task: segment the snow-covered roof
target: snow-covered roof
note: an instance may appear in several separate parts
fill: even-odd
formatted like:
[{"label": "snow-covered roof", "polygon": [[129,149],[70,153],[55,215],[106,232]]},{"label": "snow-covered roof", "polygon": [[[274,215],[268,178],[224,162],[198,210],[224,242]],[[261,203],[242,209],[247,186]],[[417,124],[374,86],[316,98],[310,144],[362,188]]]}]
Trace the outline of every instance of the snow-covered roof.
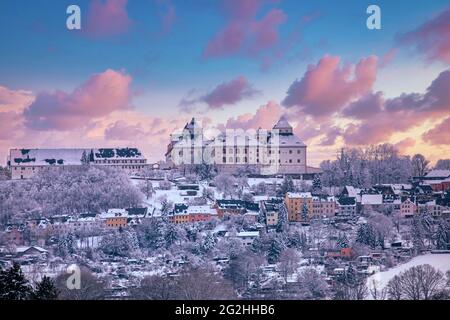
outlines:
[{"label": "snow-covered roof", "polygon": [[432,170],[425,175],[425,178],[445,178],[450,177],[450,170],[434,169],[436,170]]},{"label": "snow-covered roof", "polygon": [[259,231],[241,231],[236,234],[237,237],[259,237]]},{"label": "snow-covered roof", "polygon": [[128,211],[127,213],[126,209],[120,209],[112,208],[114,209],[110,209],[106,212],[101,213],[100,218],[102,219],[120,217],[127,217],[128,215]]},{"label": "snow-covered roof", "polygon": [[336,200],[334,196],[326,196],[322,197],[318,196],[313,196],[312,198],[314,202],[335,202]]},{"label": "snow-covered roof", "polygon": [[269,144],[273,147],[275,146],[284,147],[306,147],[306,146],[296,135],[292,134],[290,135],[277,135],[269,140]]},{"label": "snow-covered roof", "polygon": [[144,160],[145,158],[137,148],[100,148],[96,149],[86,148],[57,148],[53,149],[10,149],[10,160],[12,166],[24,166],[71,165],[81,165],[83,153],[84,151],[88,157],[92,154],[94,160],[117,159],[140,159]]},{"label": "snow-covered roof", "polygon": [[21,246],[16,248],[16,253],[22,253],[28,251],[30,249],[34,249],[42,253],[46,253],[49,252],[41,247],[35,246]]},{"label": "snow-covered roof", "polygon": [[382,194],[363,194],[361,198],[361,202],[364,206],[364,204],[375,205],[381,205],[383,202],[383,198]]},{"label": "snow-covered roof", "polygon": [[284,115],[282,115],[278,121],[274,126],[273,129],[281,129],[292,128],[292,127],[289,123]]},{"label": "snow-covered roof", "polygon": [[288,198],[312,198],[312,194],[309,192],[293,193],[295,192],[288,192],[287,195]]},{"label": "snow-covered roof", "polygon": [[356,198],[359,193],[360,193],[361,189],[353,187],[354,186],[345,186],[346,190],[347,190],[348,194],[349,197],[353,197]]},{"label": "snow-covered roof", "polygon": [[196,206],[190,206],[186,209],[182,211],[175,213],[181,215],[187,214],[191,215],[196,214],[206,214],[217,215],[217,210],[207,205],[200,205]]}]

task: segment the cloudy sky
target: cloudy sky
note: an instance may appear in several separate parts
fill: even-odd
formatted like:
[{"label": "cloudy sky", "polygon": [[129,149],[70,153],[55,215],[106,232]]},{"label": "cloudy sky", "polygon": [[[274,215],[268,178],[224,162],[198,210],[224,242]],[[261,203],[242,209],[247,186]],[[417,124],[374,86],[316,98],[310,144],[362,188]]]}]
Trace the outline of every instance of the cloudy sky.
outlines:
[{"label": "cloudy sky", "polygon": [[[318,165],[322,159],[335,157],[337,148],[391,142],[404,154],[423,153],[433,161],[450,156],[450,4],[448,0],[419,1],[413,4],[408,0],[384,1],[347,0],[337,1],[275,0],[85,0],[3,0],[0,6],[0,163],[4,164],[9,147],[56,147],[139,146],[152,162],[162,159],[171,132],[194,116],[211,128],[270,128],[281,114],[286,115],[300,137],[309,145],[309,164]],[[81,30],[66,30],[66,9],[72,3],[81,7]],[[381,6],[382,30],[368,30],[366,9],[371,3]]]}]

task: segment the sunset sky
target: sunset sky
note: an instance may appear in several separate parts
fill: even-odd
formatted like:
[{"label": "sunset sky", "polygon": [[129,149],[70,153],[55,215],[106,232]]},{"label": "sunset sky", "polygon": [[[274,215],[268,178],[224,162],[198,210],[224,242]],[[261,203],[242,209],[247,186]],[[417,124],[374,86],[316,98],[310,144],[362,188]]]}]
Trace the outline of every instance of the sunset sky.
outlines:
[{"label": "sunset sky", "polygon": [[[150,161],[162,160],[171,132],[194,116],[210,128],[270,128],[284,113],[295,128],[295,132],[308,146],[308,162],[316,167],[324,159],[333,158],[341,146],[363,146],[387,142],[395,144],[402,154],[422,153],[432,161],[450,156],[450,0],[417,1],[413,3],[408,0],[384,1],[347,0],[337,1],[275,0],[89,0],[2,0],[0,6],[0,164],[4,165],[9,148],[139,146]],[[67,30],[66,25],[66,8],[71,4],[80,5],[82,17],[82,30]],[[382,30],[368,30],[366,9],[371,3],[381,6]]]}]

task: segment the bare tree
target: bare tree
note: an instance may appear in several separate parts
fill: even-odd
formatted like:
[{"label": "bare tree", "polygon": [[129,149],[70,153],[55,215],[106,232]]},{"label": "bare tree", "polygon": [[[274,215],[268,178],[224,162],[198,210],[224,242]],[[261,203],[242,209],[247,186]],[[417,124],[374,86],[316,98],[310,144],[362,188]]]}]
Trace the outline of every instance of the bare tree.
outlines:
[{"label": "bare tree", "polygon": [[131,291],[132,297],[136,299],[147,300],[170,300],[175,298],[176,281],[172,278],[164,276],[155,275],[146,277],[142,280],[139,287]]},{"label": "bare tree", "polygon": [[105,298],[107,285],[105,281],[100,279],[96,277],[86,268],[82,267],[80,275],[80,289],[69,289],[67,285],[67,280],[70,275],[66,273],[63,273],[56,277],[55,281],[55,285],[58,289],[59,293],[58,299],[65,300],[101,300]]},{"label": "bare tree", "polygon": [[285,281],[287,281],[287,277],[294,272],[297,268],[300,259],[299,258],[298,252],[294,249],[292,249],[288,248],[282,252],[280,256],[279,263],[282,272],[285,279]]},{"label": "bare tree", "polygon": [[421,154],[417,154],[412,157],[411,161],[413,170],[413,175],[419,177],[421,177],[425,175],[428,169],[429,161]]},{"label": "bare tree", "polygon": [[433,297],[437,295],[445,289],[445,279],[444,274],[426,263],[425,265],[414,266],[394,277],[388,284],[388,290],[389,298],[398,300],[402,299],[411,300],[428,300],[433,299]]},{"label": "bare tree", "polygon": [[387,294],[389,299],[392,300],[401,300],[403,296],[403,293],[402,280],[400,276],[396,275],[388,282],[387,287]]},{"label": "bare tree", "polygon": [[176,299],[189,300],[205,300],[209,299],[216,300],[232,299],[236,297],[231,284],[211,269],[207,268],[190,268],[182,271],[177,279],[176,294]]},{"label": "bare tree", "polygon": [[369,291],[371,295],[374,300],[385,300],[387,296],[387,293],[388,289],[386,288],[380,287],[380,283],[377,280],[373,279],[371,280],[369,284]]},{"label": "bare tree", "polygon": [[311,268],[307,268],[302,271],[299,275],[297,280],[298,288],[299,298],[305,300],[312,300],[325,299],[328,293],[328,285],[325,280],[323,276],[318,273],[315,269]]}]

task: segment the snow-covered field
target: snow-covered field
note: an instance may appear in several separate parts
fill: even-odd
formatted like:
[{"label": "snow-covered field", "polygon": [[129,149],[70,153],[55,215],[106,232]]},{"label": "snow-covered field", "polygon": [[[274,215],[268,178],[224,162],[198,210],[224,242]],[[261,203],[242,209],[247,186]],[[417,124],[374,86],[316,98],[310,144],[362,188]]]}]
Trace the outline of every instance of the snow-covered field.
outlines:
[{"label": "snow-covered field", "polygon": [[428,264],[441,271],[444,273],[450,269],[450,254],[427,254],[419,256],[412,259],[406,263],[399,265],[386,271],[380,272],[373,275],[368,278],[368,284],[369,288],[373,287],[373,280],[375,280],[376,285],[381,289],[385,287],[392,278],[402,272],[412,267],[425,264]]}]

